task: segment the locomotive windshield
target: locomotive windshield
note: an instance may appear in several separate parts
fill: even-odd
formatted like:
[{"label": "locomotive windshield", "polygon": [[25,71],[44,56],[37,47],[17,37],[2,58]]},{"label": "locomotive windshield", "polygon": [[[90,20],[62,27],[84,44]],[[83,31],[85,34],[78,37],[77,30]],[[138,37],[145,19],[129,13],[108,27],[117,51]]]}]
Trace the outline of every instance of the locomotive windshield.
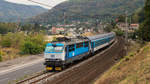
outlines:
[{"label": "locomotive windshield", "polygon": [[63,46],[47,46],[45,52],[49,53],[50,52],[62,52],[63,50]]}]

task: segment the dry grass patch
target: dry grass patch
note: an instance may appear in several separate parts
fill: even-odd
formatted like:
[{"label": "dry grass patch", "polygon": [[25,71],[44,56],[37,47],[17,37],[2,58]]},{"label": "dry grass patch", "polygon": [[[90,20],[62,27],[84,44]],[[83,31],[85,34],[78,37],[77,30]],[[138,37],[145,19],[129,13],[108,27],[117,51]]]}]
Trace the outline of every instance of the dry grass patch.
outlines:
[{"label": "dry grass patch", "polygon": [[[136,44],[132,46],[134,48],[132,49],[131,47],[131,51],[133,51],[129,53],[129,55],[124,58],[118,63],[115,65],[109,70],[102,75],[95,83],[96,84],[150,84],[150,43],[147,43],[142,49],[141,47],[140,53],[138,47]],[[138,54],[136,53],[139,52]]]},{"label": "dry grass patch", "polygon": [[17,58],[21,56],[18,54],[20,51],[20,50],[13,48],[4,48],[0,51],[2,51],[2,61],[11,60],[15,58]]}]

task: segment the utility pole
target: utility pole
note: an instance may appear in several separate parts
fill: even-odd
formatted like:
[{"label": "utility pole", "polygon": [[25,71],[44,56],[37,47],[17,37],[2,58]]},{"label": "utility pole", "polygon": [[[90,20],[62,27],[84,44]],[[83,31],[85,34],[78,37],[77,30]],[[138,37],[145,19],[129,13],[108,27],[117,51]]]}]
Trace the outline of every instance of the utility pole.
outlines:
[{"label": "utility pole", "polygon": [[15,32],[19,32],[20,30],[20,21],[21,23],[20,17],[18,17],[17,26],[17,31]]},{"label": "utility pole", "polygon": [[125,19],[126,24],[125,35],[125,40],[127,45],[128,41],[128,11],[126,11],[126,21]]},{"label": "utility pole", "polygon": [[64,25],[66,25],[66,12],[64,10]]},{"label": "utility pole", "polygon": [[129,29],[131,29],[132,20],[132,16],[130,14],[130,22]]},{"label": "utility pole", "polygon": [[65,34],[67,30],[66,25],[66,12],[64,10],[63,16],[64,20],[64,24]]}]

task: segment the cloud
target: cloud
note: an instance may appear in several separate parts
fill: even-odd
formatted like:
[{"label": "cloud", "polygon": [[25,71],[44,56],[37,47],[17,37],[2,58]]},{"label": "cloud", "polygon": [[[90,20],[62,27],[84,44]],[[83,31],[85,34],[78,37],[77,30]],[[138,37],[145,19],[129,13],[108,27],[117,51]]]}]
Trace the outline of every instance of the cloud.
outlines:
[{"label": "cloud", "polygon": [[[21,4],[30,5],[37,5],[45,8],[50,9],[58,4],[62,2],[63,2],[68,0],[32,0],[36,2],[38,1],[40,3],[42,3],[48,5],[48,6],[46,6],[35,3],[32,2],[27,0],[5,0],[5,1],[13,3]],[[48,7],[49,5],[51,7]]]}]

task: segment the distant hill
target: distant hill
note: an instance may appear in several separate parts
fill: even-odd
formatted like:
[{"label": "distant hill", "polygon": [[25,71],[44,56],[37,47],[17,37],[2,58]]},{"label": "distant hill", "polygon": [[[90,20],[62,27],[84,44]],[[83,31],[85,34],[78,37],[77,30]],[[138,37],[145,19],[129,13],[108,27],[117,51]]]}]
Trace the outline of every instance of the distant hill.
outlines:
[{"label": "distant hill", "polygon": [[146,0],[69,0],[71,1],[67,1],[58,5],[51,10],[50,10],[47,12],[37,16],[30,19],[29,22],[44,23],[50,23],[63,22],[64,16],[63,18],[64,11],[65,13],[65,17],[67,21],[75,20],[84,19],[90,16],[101,16],[101,17],[105,16],[109,16],[116,15],[116,16],[120,14],[124,14],[127,9],[129,14],[130,14],[134,13],[136,9],[141,8],[144,6],[144,1]]},{"label": "distant hill", "polygon": [[7,2],[3,0],[0,0],[0,22],[13,22],[18,20],[18,18],[22,20],[28,18],[35,16],[39,14],[47,11],[47,10],[41,7],[37,6],[32,6],[19,4],[11,3]]}]

